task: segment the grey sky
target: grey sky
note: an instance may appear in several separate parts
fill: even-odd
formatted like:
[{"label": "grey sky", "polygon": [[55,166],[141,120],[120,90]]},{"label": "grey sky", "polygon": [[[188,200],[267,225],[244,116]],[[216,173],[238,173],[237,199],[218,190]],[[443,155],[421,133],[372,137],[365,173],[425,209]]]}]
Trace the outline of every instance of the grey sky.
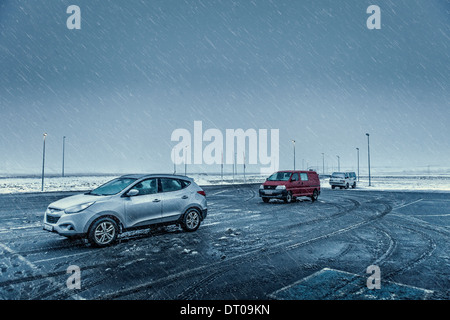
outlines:
[{"label": "grey sky", "polygon": [[[356,168],[356,147],[361,147],[361,166],[365,166],[367,146],[365,132],[371,132],[371,163],[376,167],[402,167],[450,166],[450,76],[449,1],[361,1],[281,1],[152,1],[86,0],[62,1],[0,0],[0,173],[40,173],[42,153],[42,133],[47,132],[47,173],[59,173],[61,169],[62,136],[67,136],[66,172],[71,173],[94,172],[171,172],[170,152],[175,143],[170,141],[172,131],[178,128],[193,130],[194,120],[202,120],[204,129],[280,129],[280,168],[290,168],[292,164],[292,138],[297,141],[297,164],[321,165],[323,151],[328,167],[337,166],[336,155],[340,155],[342,167]],[[67,7],[73,3],[81,8],[82,30],[66,29]],[[367,30],[367,7],[372,4],[380,5],[382,30]],[[191,167],[196,171],[219,171],[219,166]]]}]

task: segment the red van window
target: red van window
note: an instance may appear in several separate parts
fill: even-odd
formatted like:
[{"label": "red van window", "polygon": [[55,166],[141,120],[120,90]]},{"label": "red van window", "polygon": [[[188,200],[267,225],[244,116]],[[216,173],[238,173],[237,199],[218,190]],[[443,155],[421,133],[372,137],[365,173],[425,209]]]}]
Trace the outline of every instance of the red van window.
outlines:
[{"label": "red van window", "polygon": [[308,181],[308,177],[307,173],[300,173],[301,180],[304,181]]}]

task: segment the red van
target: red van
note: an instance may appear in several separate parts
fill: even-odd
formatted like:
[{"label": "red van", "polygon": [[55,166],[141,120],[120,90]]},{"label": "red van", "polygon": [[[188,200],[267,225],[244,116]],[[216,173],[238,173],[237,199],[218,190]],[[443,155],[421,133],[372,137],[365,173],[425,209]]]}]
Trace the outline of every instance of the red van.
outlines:
[{"label": "red van", "polygon": [[313,202],[316,201],[320,193],[320,182],[318,174],[314,171],[301,171],[287,170],[275,172],[260,186],[259,195],[266,204],[271,199],[281,199],[288,203],[295,201],[296,197],[306,196],[311,198]]}]

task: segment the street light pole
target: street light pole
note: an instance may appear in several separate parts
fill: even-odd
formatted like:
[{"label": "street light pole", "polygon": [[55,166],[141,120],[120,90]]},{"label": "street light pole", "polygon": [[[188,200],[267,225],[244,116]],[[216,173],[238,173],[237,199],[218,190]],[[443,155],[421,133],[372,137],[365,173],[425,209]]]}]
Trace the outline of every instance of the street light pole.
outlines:
[{"label": "street light pole", "polygon": [[173,163],[173,170],[175,176],[176,173],[176,168],[175,153],[175,149],[172,150],[173,160],[172,159]]},{"label": "street light pole", "polygon": [[243,153],[243,169],[244,179],[244,183],[246,183],[246,165],[245,160],[246,162],[245,153],[244,151]]},{"label": "street light pole", "polygon": [[236,162],[236,152],[235,152],[233,160],[233,183],[235,182],[235,178]]},{"label": "street light pole", "polygon": [[293,144],[294,159],[294,168],[293,168],[295,171],[295,162],[296,158],[295,160],[296,155],[295,148],[295,140],[291,140],[291,141]]},{"label": "street light pole", "polygon": [[338,163],[338,172],[340,172],[340,156],[337,155]]},{"label": "street light pole", "polygon": [[223,151],[221,154],[221,178],[223,184]]},{"label": "street light pole", "polygon": [[368,163],[369,179],[369,186],[371,186],[371,182],[370,165],[370,146],[369,137],[369,133],[366,133],[368,144]]},{"label": "street light pole", "polygon": [[66,176],[65,175],[65,171],[64,173],[65,167],[65,142],[66,136],[63,136],[63,151],[62,166],[62,177]]},{"label": "street light pole", "polygon": [[44,133],[43,136],[43,153],[42,170],[42,176],[41,191],[45,190],[44,189],[44,182],[45,164],[45,145],[47,133]]},{"label": "street light pole", "polygon": [[360,176],[359,169],[359,148],[356,148],[357,152],[357,166],[358,177],[357,179],[359,183],[359,174]]},{"label": "street light pole", "polygon": [[187,176],[187,147],[185,147],[185,155],[184,168],[185,166],[184,171],[184,175]]},{"label": "street light pole", "polygon": [[323,167],[323,168],[322,172],[323,170],[322,174],[324,175],[325,171],[324,170],[324,153],[322,153]]}]

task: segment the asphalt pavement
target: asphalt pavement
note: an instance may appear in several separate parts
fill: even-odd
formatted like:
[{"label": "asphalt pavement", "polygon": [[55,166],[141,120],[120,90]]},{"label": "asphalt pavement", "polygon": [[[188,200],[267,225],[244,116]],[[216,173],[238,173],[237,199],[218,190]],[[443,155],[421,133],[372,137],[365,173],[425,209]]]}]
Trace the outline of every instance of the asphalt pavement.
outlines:
[{"label": "asphalt pavement", "polygon": [[[129,300],[266,300],[287,299],[291,300],[392,299],[418,299],[433,300],[450,298],[450,194],[435,192],[389,192],[358,190],[332,190],[327,186],[323,187],[318,201],[312,202],[306,198],[287,204],[280,201],[262,202],[258,195],[258,185],[205,186],[208,203],[208,216],[196,232],[188,233],[176,226],[171,226],[125,233],[120,236],[117,243],[107,248],[93,248],[84,240],[70,240],[42,230],[43,213],[50,202],[76,193],[64,192],[0,195],[0,300],[70,300],[74,299]],[[379,284],[378,288],[369,288],[371,284]]]}]

